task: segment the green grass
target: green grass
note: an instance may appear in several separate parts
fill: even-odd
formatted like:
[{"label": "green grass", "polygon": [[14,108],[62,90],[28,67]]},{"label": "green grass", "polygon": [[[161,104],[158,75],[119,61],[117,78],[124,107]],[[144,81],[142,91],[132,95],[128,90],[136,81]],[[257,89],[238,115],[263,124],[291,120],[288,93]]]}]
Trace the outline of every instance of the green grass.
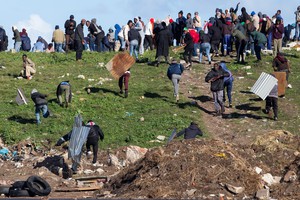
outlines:
[{"label": "green grass", "polygon": [[[112,78],[105,67],[100,67],[98,63],[106,63],[113,57],[115,53],[108,53],[84,52],[82,63],[75,62],[75,52],[68,54],[60,54],[28,53],[28,57],[36,63],[37,73],[31,81],[23,79],[19,80],[15,79],[22,68],[22,53],[0,53],[1,64],[7,69],[1,69],[0,90],[1,98],[0,105],[1,109],[0,118],[0,135],[6,142],[12,144],[28,138],[37,143],[44,140],[50,140],[52,144],[62,135],[67,133],[72,127],[75,115],[81,113],[85,122],[91,118],[102,128],[105,134],[104,147],[114,147],[131,144],[147,147],[158,145],[158,143],[149,143],[150,139],[154,141],[159,134],[168,137],[174,128],[180,129],[186,127],[192,120],[199,121],[199,114],[192,115],[193,107],[174,103],[172,85],[166,76],[166,65],[158,68],[144,64],[136,64],[132,67],[129,85],[129,97],[126,99],[119,95],[118,81]],[[48,94],[49,108],[57,118],[42,119],[42,123],[39,127],[35,124],[34,105],[30,98],[30,93],[33,88],[44,94]],[[61,108],[56,101],[56,87],[62,80],[69,80],[72,86],[73,99],[71,105],[68,109]],[[23,89],[28,100],[30,104],[18,106],[15,101],[18,87]],[[144,55],[154,61],[154,52]],[[112,79],[99,84],[100,77]],[[92,86],[92,93],[87,95],[86,88]],[[79,79],[77,75],[84,75],[86,79]],[[142,116],[144,121],[139,121]],[[87,80],[94,79],[94,81]]]},{"label": "green grass", "polygon": [[[145,64],[137,63],[132,67],[129,85],[129,97],[126,99],[119,95],[118,81],[113,79],[105,67],[100,67],[99,63],[106,63],[113,57],[114,53],[83,52],[83,60],[80,64],[75,61],[75,53],[61,54],[28,53],[28,57],[36,63],[37,73],[32,80],[16,79],[22,67],[22,53],[8,53],[0,52],[0,66],[5,66],[5,69],[0,69],[0,92],[1,96],[0,103],[0,135],[6,143],[11,144],[30,138],[30,140],[38,144],[46,140],[52,144],[63,135],[71,130],[76,113],[81,113],[85,122],[92,118],[103,130],[106,138],[101,146],[105,148],[110,147],[114,148],[119,146],[132,144],[147,147],[162,145],[158,143],[149,143],[150,139],[154,141],[159,134],[168,137],[175,127],[179,130],[186,127],[192,121],[197,121],[208,138],[210,134],[201,119],[202,112],[193,106],[188,99],[181,96],[181,102],[176,104],[174,100],[171,83],[166,76],[167,65],[163,64],[158,68]],[[255,57],[247,57],[248,65],[253,67],[249,70],[241,69],[242,65],[231,63],[227,67],[232,70],[236,79],[234,83],[234,95],[235,103],[249,103],[249,97],[241,95],[240,91],[250,90],[261,72],[272,72],[272,56],[263,56],[263,62],[255,63]],[[42,123],[39,127],[35,124],[34,105],[30,98],[30,92],[34,87],[41,93],[48,94],[49,108],[56,117],[52,118],[42,119]],[[299,96],[299,74],[300,70],[298,67],[299,53],[292,51],[287,58],[291,61],[292,71],[290,78],[293,89],[287,91],[285,101],[298,109],[300,105]],[[72,86],[73,99],[69,109],[61,108],[56,101],[56,87],[62,80],[69,80]],[[298,134],[300,121],[297,113],[291,114],[286,113],[285,108],[280,107],[279,112],[280,121],[275,128],[288,130]],[[23,89],[29,101],[28,105],[18,106],[15,101],[17,90],[20,86]],[[196,73],[206,73],[208,69],[195,64]],[[146,52],[144,57],[154,61],[155,52]],[[187,86],[194,93],[199,92],[196,86]],[[86,88],[92,87],[92,93],[87,95]],[[254,102],[254,104],[263,107],[264,102]],[[86,79],[79,79],[77,75],[84,75]],[[238,81],[237,76],[243,76],[246,78]],[[262,115],[261,111],[255,111],[254,114]],[[171,51],[171,56],[180,57]],[[106,77],[113,80],[103,81]],[[246,75],[247,71],[254,74]],[[142,116],[145,121],[139,121]],[[240,119],[235,119],[237,124]],[[98,84],[101,79],[102,84]],[[198,113],[193,113],[194,109]]]}]

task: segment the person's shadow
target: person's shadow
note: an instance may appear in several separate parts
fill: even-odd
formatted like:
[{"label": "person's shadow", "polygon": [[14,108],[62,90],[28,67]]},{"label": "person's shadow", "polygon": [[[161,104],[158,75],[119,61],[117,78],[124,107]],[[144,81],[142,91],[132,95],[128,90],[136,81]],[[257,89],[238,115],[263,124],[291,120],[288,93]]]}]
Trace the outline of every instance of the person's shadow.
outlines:
[{"label": "person's shadow", "polygon": [[120,95],[118,92],[104,88],[89,87],[84,89],[87,91],[85,92],[92,93],[97,93],[101,92],[106,93],[111,93],[117,96],[121,96]]},{"label": "person's shadow", "polygon": [[9,116],[8,120],[18,122],[16,123],[27,124],[34,124],[36,123],[36,119],[31,119],[33,118],[27,119],[21,116],[17,115],[14,115],[10,117]]}]

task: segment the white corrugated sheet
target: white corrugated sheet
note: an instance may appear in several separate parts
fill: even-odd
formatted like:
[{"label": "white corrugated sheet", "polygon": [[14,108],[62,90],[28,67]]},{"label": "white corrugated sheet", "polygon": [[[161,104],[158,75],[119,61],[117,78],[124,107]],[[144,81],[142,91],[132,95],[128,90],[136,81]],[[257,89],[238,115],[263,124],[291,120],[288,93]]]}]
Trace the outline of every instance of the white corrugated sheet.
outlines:
[{"label": "white corrugated sheet", "polygon": [[274,77],[271,75],[264,72],[262,72],[260,76],[256,82],[253,86],[250,91],[254,93],[264,100],[269,94],[274,86],[277,84],[278,80]]}]

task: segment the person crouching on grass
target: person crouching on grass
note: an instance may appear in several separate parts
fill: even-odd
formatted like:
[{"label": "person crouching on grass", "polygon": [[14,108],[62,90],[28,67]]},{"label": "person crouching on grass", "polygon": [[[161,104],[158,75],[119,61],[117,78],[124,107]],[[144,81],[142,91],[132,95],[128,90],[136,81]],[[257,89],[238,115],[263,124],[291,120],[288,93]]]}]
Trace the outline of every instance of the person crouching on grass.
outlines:
[{"label": "person crouching on grass", "polygon": [[219,63],[215,63],[214,66],[208,74],[206,75],[205,80],[206,82],[211,83],[211,87],[210,88],[213,94],[214,103],[216,112],[215,115],[216,116],[220,116],[225,112],[225,108],[223,100],[224,81],[224,77],[229,77],[230,75],[227,71],[223,70]]}]

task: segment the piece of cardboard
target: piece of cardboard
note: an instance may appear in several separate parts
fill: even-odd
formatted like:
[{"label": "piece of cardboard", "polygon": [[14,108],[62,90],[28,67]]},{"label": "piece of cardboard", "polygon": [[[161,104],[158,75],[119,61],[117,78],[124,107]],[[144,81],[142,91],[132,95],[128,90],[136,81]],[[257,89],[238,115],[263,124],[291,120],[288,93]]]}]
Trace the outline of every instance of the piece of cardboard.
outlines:
[{"label": "piece of cardboard", "polygon": [[285,95],[285,91],[287,86],[286,76],[286,72],[275,72],[273,73],[276,78],[278,81],[278,96],[283,96]]},{"label": "piece of cardboard", "polygon": [[135,58],[131,56],[126,52],[122,52],[115,55],[106,65],[107,70],[108,70],[115,79],[119,79],[135,62]]}]

